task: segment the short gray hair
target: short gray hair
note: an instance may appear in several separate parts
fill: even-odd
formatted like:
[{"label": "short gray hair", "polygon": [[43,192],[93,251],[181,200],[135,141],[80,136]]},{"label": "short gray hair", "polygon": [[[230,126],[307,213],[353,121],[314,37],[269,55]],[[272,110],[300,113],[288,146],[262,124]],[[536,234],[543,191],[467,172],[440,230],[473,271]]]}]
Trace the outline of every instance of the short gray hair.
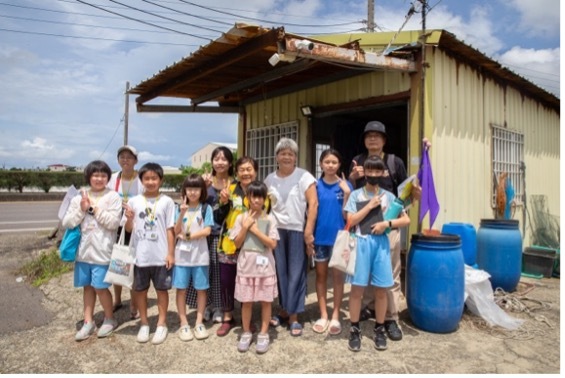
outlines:
[{"label": "short gray hair", "polygon": [[275,155],[278,155],[279,152],[286,149],[290,149],[297,157],[299,149],[297,144],[295,140],[288,138],[284,137],[280,139],[275,148]]}]

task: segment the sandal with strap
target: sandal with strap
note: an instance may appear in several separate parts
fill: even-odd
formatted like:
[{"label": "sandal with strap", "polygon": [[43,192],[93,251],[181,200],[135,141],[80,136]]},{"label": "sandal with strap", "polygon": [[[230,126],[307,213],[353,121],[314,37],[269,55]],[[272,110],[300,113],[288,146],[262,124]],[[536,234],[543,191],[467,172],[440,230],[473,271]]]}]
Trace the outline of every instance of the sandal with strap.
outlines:
[{"label": "sandal with strap", "polygon": [[303,326],[298,322],[292,322],[294,323],[290,324],[290,335],[294,337],[297,337],[302,336],[303,332]]},{"label": "sandal with strap", "polygon": [[322,334],[323,333],[328,329],[329,323],[328,319],[320,318],[314,324],[312,328],[314,332]]}]

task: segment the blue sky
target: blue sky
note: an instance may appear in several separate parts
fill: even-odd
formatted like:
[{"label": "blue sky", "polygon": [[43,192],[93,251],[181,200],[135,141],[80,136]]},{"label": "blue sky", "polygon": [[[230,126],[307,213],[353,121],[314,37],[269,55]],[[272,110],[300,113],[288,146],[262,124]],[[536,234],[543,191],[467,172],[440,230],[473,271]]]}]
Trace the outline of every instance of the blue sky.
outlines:
[{"label": "blue sky", "polygon": [[[123,143],[126,81],[134,86],[216,38],[237,22],[256,23],[266,27],[283,25],[288,32],[300,34],[344,32],[356,30],[365,26],[359,21],[367,19],[367,0],[248,0],[239,2],[218,0],[0,0],[0,80],[2,87],[0,106],[0,167],[43,168],[50,164],[84,165],[94,159],[105,159],[114,169],[118,168],[115,152]],[[560,96],[560,0],[432,0],[426,24],[429,29],[446,29],[465,42],[550,92]],[[135,112],[135,96],[130,96],[129,142],[140,151],[140,163],[154,161],[166,166],[188,165],[191,154],[210,141],[236,143],[237,119],[236,115],[170,114],[149,114]],[[401,27],[411,3],[405,0],[375,0],[375,20],[378,30],[395,31]],[[421,29],[421,15],[414,14],[403,30]],[[128,8],[122,4],[165,17],[181,20],[183,24]],[[111,12],[174,30],[170,31],[116,15]]]}]

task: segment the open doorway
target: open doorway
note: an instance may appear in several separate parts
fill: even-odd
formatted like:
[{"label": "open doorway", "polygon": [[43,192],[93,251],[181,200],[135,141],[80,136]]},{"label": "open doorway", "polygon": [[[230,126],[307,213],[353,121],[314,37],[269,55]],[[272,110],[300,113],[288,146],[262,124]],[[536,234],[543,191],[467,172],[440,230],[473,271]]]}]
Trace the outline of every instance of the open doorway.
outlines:
[{"label": "open doorway", "polygon": [[408,166],[408,149],[409,143],[408,120],[408,102],[395,103],[393,104],[380,104],[374,107],[366,107],[361,110],[337,112],[330,115],[317,116],[312,119],[313,143],[314,158],[311,172],[316,172],[319,154],[318,150],[323,146],[328,146],[336,149],[342,154],[344,161],[342,168],[347,176],[349,172],[349,167],[354,156],[365,151],[364,143],[362,136],[365,125],[370,121],[377,120],[386,125],[387,139],[384,151],[399,156],[404,162],[405,166]]}]

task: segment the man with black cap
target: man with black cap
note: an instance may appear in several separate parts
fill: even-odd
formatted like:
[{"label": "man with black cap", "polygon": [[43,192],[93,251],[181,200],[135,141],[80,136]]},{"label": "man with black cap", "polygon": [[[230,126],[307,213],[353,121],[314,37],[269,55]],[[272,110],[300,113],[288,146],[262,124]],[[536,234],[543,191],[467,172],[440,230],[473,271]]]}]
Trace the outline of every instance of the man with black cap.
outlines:
[{"label": "man with black cap", "polygon": [[[365,127],[363,134],[363,138],[367,153],[361,154],[354,157],[350,168],[349,180],[355,188],[359,188],[366,184],[363,168],[364,162],[368,156],[376,155],[382,159],[387,169],[384,174],[379,180],[379,187],[389,191],[397,197],[397,186],[407,178],[405,165],[400,158],[391,154],[384,153],[383,149],[386,143],[386,127],[381,121],[369,121]],[[395,341],[401,340],[403,335],[398,323],[398,312],[400,297],[400,275],[401,271],[400,256],[400,233],[399,229],[394,229],[388,234],[390,245],[394,284],[387,292],[388,303],[385,321],[385,328],[390,339]],[[374,302],[370,301],[361,312],[361,320],[366,320],[375,317]],[[412,194],[413,200],[418,200],[421,195],[421,188],[415,184]]]}]

